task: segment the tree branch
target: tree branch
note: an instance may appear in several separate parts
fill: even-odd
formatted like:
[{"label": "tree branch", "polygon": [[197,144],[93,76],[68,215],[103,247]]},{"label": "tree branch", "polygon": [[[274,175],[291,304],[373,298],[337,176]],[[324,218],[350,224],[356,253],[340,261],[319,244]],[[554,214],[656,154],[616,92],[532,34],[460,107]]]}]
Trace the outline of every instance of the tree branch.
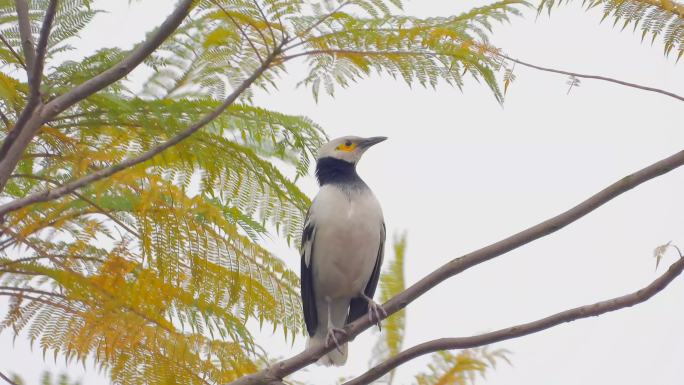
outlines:
[{"label": "tree branch", "polygon": [[[27,73],[29,88],[29,95],[27,103],[20,115],[14,127],[8,134],[0,149],[0,164],[5,161],[5,157],[20,138],[30,140],[39,126],[38,119],[34,119],[34,125],[27,125],[31,120],[33,114],[39,112],[41,103],[40,90],[48,41],[49,36],[56,13],[58,0],[50,0],[41,29],[37,48],[34,52],[28,10],[28,6],[25,0],[16,0],[16,7],[24,52],[27,59]],[[0,173],[0,192],[8,180],[6,173]],[[20,145],[20,151],[17,158],[12,167],[13,169],[20,156],[20,152],[24,150],[28,142],[24,145]],[[8,123],[7,119],[3,118],[4,123]]]},{"label": "tree branch", "polygon": [[[230,20],[237,28],[241,34],[245,39],[248,43],[258,58],[260,63],[263,65],[264,61],[259,52],[259,51],[254,44],[242,27],[235,19],[225,8],[215,1],[210,1],[222,10],[222,11]],[[263,35],[258,29],[259,28],[254,27],[257,31],[261,35],[264,46],[268,49],[268,45]]]},{"label": "tree branch", "polygon": [[[574,222],[618,196],[652,179],[684,165],[684,150],[644,168],[617,181],[569,210],[509,237],[453,260],[440,267],[385,303],[383,307],[389,316],[404,308],[411,302],[445,280],[468,269],[557,231]],[[313,363],[324,354],[330,351],[335,347],[314,346],[288,359],[279,362],[260,372],[236,380],[230,385],[265,384],[281,379]],[[348,336],[340,338],[340,342],[346,342],[372,326],[367,317],[363,317],[344,327]]]},{"label": "tree branch", "polygon": [[379,364],[360,376],[342,385],[362,385],[369,384],[394,368],[404,363],[423,355],[438,351],[456,349],[462,349],[482,346],[501,341],[520,337],[538,332],[565,323],[585,318],[597,316],[610,312],[633,306],[646,301],[662,290],[684,271],[684,258],[681,258],[671,266],[668,270],[649,285],[640,290],[623,296],[568,310],[531,322],[475,336],[458,338],[443,338],[426,342],[412,347]]},{"label": "tree branch", "polygon": [[40,32],[38,44],[36,49],[34,61],[31,73],[29,76],[30,98],[39,98],[40,89],[47,50],[48,41],[53,22],[57,11],[58,0],[50,0]]},{"label": "tree branch", "polygon": [[52,190],[46,190],[31,194],[23,198],[12,201],[0,206],[0,219],[7,213],[35,203],[50,201],[71,193],[87,185],[110,176],[131,167],[144,162],[154,157],[160,153],[176,145],[189,137],[201,128],[215,119],[220,115],[258,78],[267,70],[276,57],[280,54],[283,42],[275,51],[271,53],[259,67],[237,88],[226,98],[222,104],[186,129],[170,139],[137,156],[133,157],[70,182]]},{"label": "tree branch", "polygon": [[0,286],[0,290],[4,290],[30,293],[55,297],[65,300],[68,300],[68,298],[61,294],[42,290],[24,287]]},{"label": "tree branch", "polygon": [[29,16],[29,9],[27,0],[15,0],[15,6],[17,14],[22,48],[24,54],[28,77],[29,75],[29,83],[32,83],[30,77],[33,72],[33,67],[35,56],[35,51]]},{"label": "tree branch", "polygon": [[62,309],[70,313],[75,314],[77,311],[65,305],[55,302],[50,301],[42,297],[34,297],[24,294],[18,295],[20,294],[9,292],[0,292],[0,296],[16,297],[20,297],[20,298],[45,304],[46,305]]},{"label": "tree branch", "polygon": [[[73,195],[95,208],[98,212],[107,217],[115,223],[134,236],[139,239],[142,238],[139,233],[128,226],[109,212],[92,200],[85,196],[76,192],[72,192]],[[58,186],[62,186],[60,183],[54,180],[36,175],[24,174],[12,174],[11,177],[18,178],[24,178],[37,180],[44,181],[53,185]]]},{"label": "tree branch", "polygon": [[148,38],[129,53],[129,55],[120,62],[98,75],[86,81],[65,94],[58,97],[47,104],[43,114],[44,120],[52,119],[59,113],[78,102],[119,80],[128,74],[140,64],[166,40],[180,25],[190,11],[193,5],[193,0],[182,0],[174,11],[168,17]]},{"label": "tree branch", "polygon": [[[14,127],[7,136],[0,151],[0,192],[3,191],[9,177],[16,166],[23,152],[44,122],[52,119],[67,108],[119,80],[129,73],[163,43],[178,27],[192,8],[193,0],[182,0],[178,6],[166,20],[150,35],[148,39],[131,51],[127,57],[109,69],[77,86],[65,94],[59,96],[44,106],[40,104],[37,98],[31,98],[22,112]],[[28,22],[28,6],[25,0],[16,0],[20,29],[28,29],[28,38],[22,32],[22,39],[27,63],[30,85],[34,83],[31,77],[34,72],[33,67],[35,55]]]},{"label": "tree branch", "polygon": [[[10,172],[5,165],[12,164],[12,170],[16,165],[22,152],[28,143],[26,139],[27,135],[27,131],[37,130],[39,123],[34,119],[33,125],[29,125],[29,130],[25,130],[37,108],[39,105],[39,98],[33,97],[34,73],[35,55],[36,55],[30,23],[28,3],[26,0],[15,0],[15,6],[18,20],[21,42],[26,64],[25,66],[29,85],[31,88],[31,95],[19,116],[14,126],[8,133],[0,149],[0,192],[3,190]],[[18,140],[22,143],[26,141],[26,145],[21,146],[20,151],[11,153],[9,152]]]},{"label": "tree branch", "polygon": [[614,83],[638,89],[662,94],[684,102],[684,96],[681,96],[672,92],[652,87],[645,86],[620,80],[608,77],[595,75],[581,74],[568,71],[560,70],[534,65],[508,56],[499,52],[495,52],[495,54],[507,60],[524,66],[542,71],[561,74],[580,78],[600,80]]},{"label": "tree branch", "polygon": [[0,119],[9,131],[11,124],[8,117],[0,110]]},{"label": "tree branch", "polygon": [[0,378],[1,378],[5,381],[10,385],[18,385],[7,376],[1,372],[0,373]]},{"label": "tree branch", "polygon": [[[302,38],[316,28],[326,20],[333,15],[338,12],[344,7],[350,4],[350,1],[345,1],[341,3],[337,7],[327,14],[321,16],[318,20],[308,27],[296,35],[293,40],[298,38]],[[285,50],[292,48],[293,47],[287,47]]]},{"label": "tree branch", "polygon": [[[272,39],[274,50],[277,46],[277,39],[276,39],[274,31],[268,18],[259,4],[258,1],[254,0],[253,2],[255,5],[268,29]],[[266,40],[262,33],[262,39],[264,40],[264,44],[266,44]],[[257,30],[261,35],[261,33],[257,28]]]},{"label": "tree branch", "polygon": [[27,66],[22,57],[18,54],[7,40],[1,33],[0,35],[0,40],[6,47],[9,51],[12,56],[17,59],[18,63],[26,70],[27,70]]}]

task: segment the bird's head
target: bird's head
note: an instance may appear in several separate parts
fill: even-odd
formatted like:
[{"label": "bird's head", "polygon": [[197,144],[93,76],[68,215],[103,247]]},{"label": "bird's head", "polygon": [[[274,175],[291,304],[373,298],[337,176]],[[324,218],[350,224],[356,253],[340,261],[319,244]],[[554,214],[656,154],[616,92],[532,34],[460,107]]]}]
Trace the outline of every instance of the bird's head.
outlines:
[{"label": "bird's head", "polygon": [[379,136],[377,137],[363,138],[355,136],[346,136],[334,139],[323,145],[319,150],[317,158],[319,160],[325,158],[332,158],[342,160],[352,164],[357,164],[362,156],[368,148],[387,139],[387,137]]}]

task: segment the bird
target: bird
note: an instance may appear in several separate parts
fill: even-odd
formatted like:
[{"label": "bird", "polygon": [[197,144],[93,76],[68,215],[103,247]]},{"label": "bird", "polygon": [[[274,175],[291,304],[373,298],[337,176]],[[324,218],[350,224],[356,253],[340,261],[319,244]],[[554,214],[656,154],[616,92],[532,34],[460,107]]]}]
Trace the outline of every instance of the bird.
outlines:
[{"label": "bird", "polygon": [[382,136],[366,138],[355,136],[346,136],[329,141],[321,147],[316,158],[316,175],[320,188],[306,215],[301,241],[301,291],[304,319],[309,336],[307,347],[320,344],[330,347],[333,343],[336,348],[320,358],[317,363],[328,366],[342,366],[347,360],[347,344],[338,343],[338,335],[347,335],[344,326],[367,314],[370,321],[380,326],[380,320],[388,315],[383,308],[372,299],[378,284],[384,251],[386,229],[380,203],[366,183],[357,175],[356,166],[364,153],[371,147],[388,139]]}]

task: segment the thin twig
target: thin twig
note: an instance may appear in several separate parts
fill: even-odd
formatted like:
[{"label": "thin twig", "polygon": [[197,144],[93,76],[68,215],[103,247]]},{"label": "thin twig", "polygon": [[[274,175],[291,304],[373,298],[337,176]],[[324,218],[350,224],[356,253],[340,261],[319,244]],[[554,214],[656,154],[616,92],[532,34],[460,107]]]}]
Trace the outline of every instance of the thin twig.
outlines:
[{"label": "thin twig", "polygon": [[580,78],[600,80],[614,83],[638,89],[662,94],[684,102],[684,97],[669,91],[647,86],[637,84],[603,76],[595,75],[581,74],[568,71],[554,69],[552,68],[543,67],[525,62],[508,56],[499,52],[493,52],[497,55],[507,60],[524,66],[542,71],[561,74]]},{"label": "thin twig", "polygon": [[1,378],[5,381],[10,385],[19,385],[13,381],[7,376],[1,372],[0,373],[0,378]]},{"label": "thin twig", "polygon": [[[69,308],[68,306],[50,301],[42,297],[32,297],[28,295],[22,294],[20,298],[24,299],[38,302],[64,310],[70,313],[75,314],[77,311],[72,308]],[[0,296],[19,297],[16,293],[8,292],[0,292]]]},{"label": "thin twig", "polygon": [[[258,10],[264,21],[264,22],[268,28],[272,39],[273,44],[273,48],[276,49],[278,43],[277,42],[274,31],[269,20],[264,12],[258,2],[258,0],[253,0],[253,2]],[[264,39],[264,43],[266,43],[264,36],[262,34],[262,39]]]},{"label": "thin twig", "polygon": [[0,36],[0,40],[8,49],[13,57],[15,57],[19,63],[25,70],[27,69],[26,64],[23,59],[14,49],[11,45],[1,33]]},{"label": "thin twig", "polygon": [[328,49],[324,50],[313,50],[301,52],[294,54],[281,57],[279,61],[284,62],[303,56],[318,55],[328,55],[332,56],[339,55],[366,55],[370,56],[377,55],[409,55],[434,56],[443,55],[448,56],[448,54],[438,52],[416,51],[404,50],[406,51],[396,51],[394,50],[386,51],[381,50],[377,51],[353,50],[345,49]]},{"label": "thin twig", "polygon": [[[447,279],[479,264],[495,258],[559,230],[595,210],[620,195],[652,179],[684,165],[684,150],[646,167],[617,181],[569,210],[509,237],[453,260],[440,267],[382,305],[387,314],[390,315],[402,309],[416,299]],[[313,346],[294,356],[276,363],[262,371],[234,381],[231,385],[263,384],[266,379],[281,379],[313,363],[324,354],[330,351],[335,347]],[[346,335],[339,339],[341,343],[349,341],[373,325],[366,316],[345,326]]]},{"label": "thin twig", "polygon": [[0,286],[0,290],[5,290],[30,293],[55,297],[65,300],[67,300],[67,297],[61,294],[37,289],[6,286]]},{"label": "thin twig", "polygon": [[0,206],[0,217],[10,212],[35,203],[50,201],[71,193],[87,185],[110,176],[131,167],[144,162],[154,157],[160,153],[178,144],[218,117],[255,81],[264,73],[279,54],[283,42],[280,47],[270,54],[262,65],[257,68],[253,74],[249,77],[225,99],[223,103],[198,121],[168,140],[137,156],[124,160],[119,163],[92,173],[52,190],[49,189],[31,194],[23,198],[17,199]]},{"label": "thin twig", "polygon": [[[111,214],[106,210],[90,199],[83,195],[77,192],[72,192],[73,195],[87,203],[92,206],[102,214],[109,218],[115,223],[131,234],[140,239],[142,237],[139,233],[132,229],[120,220]],[[17,178],[24,178],[38,180],[43,181],[59,187],[63,186],[58,182],[51,179],[35,175],[25,174],[14,174],[10,177]]]},{"label": "thin twig", "polygon": [[[70,255],[49,255],[40,255],[12,260],[6,262],[0,263],[0,267],[4,268],[8,266],[30,262],[34,262],[43,259],[71,259],[92,262],[104,263],[106,261],[99,258],[93,257]],[[12,237],[11,240],[18,241]]]},{"label": "thin twig", "polygon": [[[221,9],[222,11],[231,21],[238,29],[241,34],[247,41],[250,46],[257,56],[262,65],[264,61],[259,52],[259,51],[241,26],[226,9],[216,2],[212,1],[215,5]],[[263,39],[265,47],[269,47],[265,39]],[[264,37],[262,33],[262,40]]]},{"label": "thin twig", "polygon": [[3,113],[0,109],[0,118],[3,122],[8,130],[11,126],[11,123],[5,113]]},{"label": "thin twig", "polygon": [[22,158],[55,158],[63,156],[59,154],[48,153],[25,153]]},{"label": "thin twig", "polygon": [[[341,10],[344,7],[351,3],[348,1],[343,2],[329,13],[324,15],[311,25],[296,35],[293,40],[298,38],[302,38],[330,17]],[[289,49],[291,47],[287,47],[285,50]]]}]

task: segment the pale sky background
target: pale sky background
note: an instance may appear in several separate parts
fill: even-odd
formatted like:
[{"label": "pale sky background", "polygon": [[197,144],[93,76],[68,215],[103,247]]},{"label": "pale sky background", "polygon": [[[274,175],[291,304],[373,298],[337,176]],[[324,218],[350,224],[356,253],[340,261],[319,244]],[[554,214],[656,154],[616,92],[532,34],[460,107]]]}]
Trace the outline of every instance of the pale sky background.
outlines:
[{"label": "pale sky background", "polygon": [[[391,139],[369,151],[359,165],[359,172],[382,202],[390,239],[397,231],[408,230],[406,278],[409,285],[451,259],[484,246],[562,212],[620,178],[684,148],[684,104],[672,98],[602,82],[585,80],[567,96],[566,77],[519,67],[503,108],[483,85],[469,80],[463,92],[441,84],[436,91],[408,87],[399,81],[374,77],[315,103],[308,89],[295,89],[296,81],[302,78],[305,68],[294,64],[277,92],[257,94],[256,104],[288,113],[306,115],[322,125],[332,137],[353,134],[364,136],[385,135]],[[408,306],[405,348],[438,337],[466,336],[538,319],[565,309],[625,294],[643,287],[665,270],[654,271],[653,248],[670,240],[684,246],[684,170],[676,170],[627,193],[561,231],[452,278]],[[492,347],[511,349],[513,366],[502,365],[478,383],[492,385],[577,385],[582,384],[681,385],[684,365],[684,279],[680,278],[649,302],[622,311],[559,326],[527,337],[498,343]],[[684,64],[663,57],[661,44],[641,44],[637,33],[612,28],[610,21],[599,25],[600,11],[585,13],[576,3],[535,19],[534,10],[509,25],[495,26],[492,42],[514,57],[543,66],[608,76],[684,94]],[[96,1],[113,12],[99,16],[84,34],[83,53],[101,46],[130,46],[167,15],[175,1],[149,0],[140,2]],[[31,352],[24,339],[0,334],[0,371],[19,373],[33,385],[43,370],[64,370],[63,360],[43,359],[39,348]],[[349,363],[340,369],[314,367],[296,378],[318,385],[333,384],[338,377],[359,374],[366,369],[375,335],[367,332],[351,343]],[[421,16],[455,14],[484,2],[421,0],[406,3],[408,13]],[[273,356],[289,356],[303,349],[304,337],[292,346],[267,332],[259,338]],[[107,384],[106,377],[91,367],[70,366],[69,373],[87,384]],[[412,384],[414,373],[427,365],[427,356],[401,367],[396,384]],[[274,249],[298,272],[299,255],[278,242]],[[315,181],[311,177],[300,184],[311,197],[317,192]],[[674,261],[672,253],[663,265]]]}]

